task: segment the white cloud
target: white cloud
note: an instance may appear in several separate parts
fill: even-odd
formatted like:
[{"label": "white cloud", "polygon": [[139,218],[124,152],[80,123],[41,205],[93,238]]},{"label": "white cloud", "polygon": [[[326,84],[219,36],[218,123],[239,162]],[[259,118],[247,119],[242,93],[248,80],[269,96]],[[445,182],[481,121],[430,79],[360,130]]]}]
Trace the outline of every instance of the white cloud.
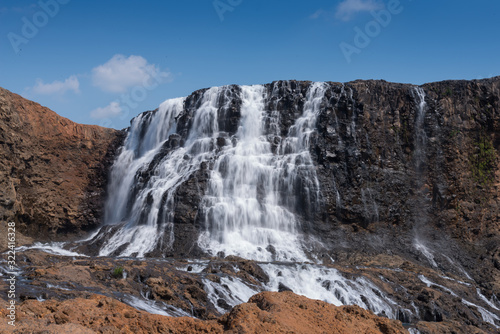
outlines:
[{"label": "white cloud", "polygon": [[139,86],[148,87],[158,82],[161,77],[165,78],[170,75],[165,72],[160,72],[160,69],[153,64],[149,64],[144,57],[132,55],[128,57],[120,54],[117,54],[104,64],[96,67],[92,71],[92,76],[93,84],[104,91],[118,93],[122,93],[134,86]]},{"label": "white cloud", "polygon": [[380,9],[384,7],[383,4],[377,2],[373,0],[345,0],[338,4],[335,14],[335,18],[344,21],[348,21],[356,14],[360,12],[372,11]]},{"label": "white cloud", "polygon": [[76,93],[80,93],[79,86],[79,82],[78,78],[74,75],[72,75],[63,82],[57,80],[50,83],[44,83],[42,79],[37,79],[34,87],[30,89],[33,93],[43,95],[56,95],[54,94],[62,95],[68,91],[72,91]]},{"label": "white cloud", "polygon": [[320,9],[316,11],[316,12],[309,16],[310,19],[317,19],[321,16],[328,13],[323,10],[324,9]]},{"label": "white cloud", "polygon": [[110,118],[115,117],[121,114],[122,110],[121,106],[118,102],[114,101],[115,102],[111,102],[108,106],[101,108],[97,108],[92,111],[91,110],[90,116],[93,118],[97,119]]}]

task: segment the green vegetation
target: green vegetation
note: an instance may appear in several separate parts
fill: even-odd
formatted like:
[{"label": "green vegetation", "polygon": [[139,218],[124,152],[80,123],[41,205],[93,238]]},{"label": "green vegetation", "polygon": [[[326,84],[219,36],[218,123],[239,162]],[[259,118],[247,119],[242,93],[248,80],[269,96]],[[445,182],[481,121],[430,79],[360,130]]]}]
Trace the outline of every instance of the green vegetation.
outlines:
[{"label": "green vegetation", "polygon": [[457,129],[453,129],[450,133],[450,137],[453,138],[457,136],[457,135],[461,133],[461,130]]},{"label": "green vegetation", "polygon": [[123,278],[124,267],[118,266],[113,269],[112,276],[117,279],[122,278]]},{"label": "green vegetation", "polygon": [[478,142],[474,143],[475,147],[475,153],[470,157],[471,167],[472,173],[475,181],[484,186],[491,185],[494,179],[494,175],[496,158],[496,152],[493,146],[492,140],[485,136],[481,136]]},{"label": "green vegetation", "polygon": [[449,87],[447,88],[446,89],[444,93],[445,96],[452,96],[453,94],[453,90]]}]

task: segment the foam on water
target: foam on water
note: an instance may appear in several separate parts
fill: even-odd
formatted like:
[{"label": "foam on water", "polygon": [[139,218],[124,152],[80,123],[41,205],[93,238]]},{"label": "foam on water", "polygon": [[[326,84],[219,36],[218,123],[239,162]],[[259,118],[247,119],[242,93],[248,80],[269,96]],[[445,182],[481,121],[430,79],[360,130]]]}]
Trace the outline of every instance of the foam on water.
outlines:
[{"label": "foam on water", "polygon": [[338,270],[313,264],[296,264],[280,265],[270,263],[260,265],[270,277],[270,281],[266,288],[272,291],[278,291],[280,284],[290,288],[294,293],[308,297],[308,298],[321,300],[338,306],[343,305],[355,304],[372,311],[377,314],[384,314],[390,318],[396,318],[397,304],[384,294],[374,283],[362,276],[351,279],[344,278]]},{"label": "foam on water", "polygon": [[470,307],[473,307],[477,309],[480,313],[483,319],[483,321],[487,322],[491,324],[497,328],[500,328],[500,317],[499,317],[491,312],[482,307],[475,304],[464,299],[462,299],[462,303]]},{"label": "foam on water", "polygon": [[471,284],[469,283],[454,279],[447,276],[440,275],[440,277],[448,280],[453,281],[466,286],[471,286]]},{"label": "foam on water", "polygon": [[496,310],[500,311],[500,310],[493,302],[493,301],[488,300],[481,292],[479,288],[476,288],[477,293],[480,298],[481,299],[485,302],[491,307]]},{"label": "foam on water", "polygon": [[66,288],[59,285],[55,285],[48,283],[46,285],[47,288],[51,288],[60,290],[71,291],[71,289]]},{"label": "foam on water", "polygon": [[180,317],[185,316],[192,317],[192,315],[186,312],[171,305],[166,304],[162,302],[158,302],[150,300],[139,298],[135,296],[130,295],[126,295],[123,301],[137,309],[148,312],[152,314],[165,315],[163,316]]},{"label": "foam on water", "polygon": [[237,305],[248,301],[250,297],[263,290],[261,288],[254,286],[250,286],[246,284],[240,279],[236,277],[220,277],[220,283],[216,283],[208,279],[203,279],[203,283],[209,299],[210,301],[220,313],[224,313],[228,311],[219,305],[219,300],[221,299],[225,301],[229,306],[233,307]]},{"label": "foam on water", "polygon": [[458,297],[458,295],[450,289],[444,286],[433,282],[428,279],[428,278],[421,274],[422,275],[418,275],[418,278],[425,284],[429,287],[434,286],[438,287],[452,295],[456,297]]},{"label": "foam on water", "polygon": [[444,254],[442,254],[448,261],[451,264],[456,268],[469,280],[473,282],[474,282],[474,279],[464,270],[462,266],[457,263],[448,256]]},{"label": "foam on water", "polygon": [[0,276],[4,276],[6,274],[10,272],[10,270],[8,268],[7,261],[2,259],[0,262]]},{"label": "foam on water", "polygon": [[414,243],[414,247],[424,255],[432,266],[436,268],[437,268],[437,264],[435,261],[434,256],[431,252],[428,247],[427,247],[418,239],[416,239]]},{"label": "foam on water", "polygon": [[100,227],[93,232],[88,234],[88,236],[83,239],[78,240],[77,243],[84,243],[93,239],[99,234],[102,228],[103,227]]},{"label": "foam on water", "polygon": [[45,243],[35,242],[34,244],[27,246],[21,246],[16,248],[16,252],[20,252],[32,249],[42,250],[43,251],[50,254],[73,257],[88,257],[86,255],[62,248],[67,244],[63,242],[57,242]]},{"label": "foam on water", "polygon": [[[461,302],[465,305],[476,308],[482,316],[483,321],[487,322],[491,324],[497,328],[500,328],[499,323],[500,325],[500,317],[493,313],[487,310],[483,307],[473,303],[467,300],[462,298]],[[418,275],[419,279],[429,287],[434,286],[438,287],[447,292],[453,296],[458,297],[458,295],[450,289],[442,285],[433,282],[423,275]],[[485,300],[488,305],[494,309],[498,310],[495,305],[490,305],[490,303],[484,296],[481,299]],[[476,289],[480,298],[481,296],[479,289]]]},{"label": "foam on water", "polygon": [[204,261],[205,262],[191,262],[185,265],[180,267],[176,267],[177,270],[179,270],[194,273],[201,273],[207,266],[208,262]]}]

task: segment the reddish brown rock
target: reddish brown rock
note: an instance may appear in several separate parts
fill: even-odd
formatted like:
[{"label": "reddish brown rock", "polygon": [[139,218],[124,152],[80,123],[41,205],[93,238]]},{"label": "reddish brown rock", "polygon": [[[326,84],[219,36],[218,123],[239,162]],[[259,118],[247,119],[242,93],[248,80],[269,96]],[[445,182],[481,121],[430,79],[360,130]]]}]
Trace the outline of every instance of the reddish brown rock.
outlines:
[{"label": "reddish brown rock", "polygon": [[0,196],[0,221],[15,221],[17,229],[27,235],[36,236],[38,240],[50,237],[56,237],[56,233],[69,232],[77,233],[93,228],[99,223],[108,169],[112,161],[114,152],[122,137],[122,132],[93,125],[84,125],[75,123],[34,102],[25,99],[0,87],[0,185],[2,189]]},{"label": "reddish brown rock", "polygon": [[[372,313],[355,306],[336,307],[327,303],[310,299],[288,292],[282,293],[264,292],[252,297],[249,302],[236,307],[228,314],[216,320],[200,320],[186,317],[176,318],[150,314],[133,308],[114,299],[98,295],[91,295],[87,298],[77,298],[61,302],[52,300],[41,302],[29,300],[18,306],[15,330],[4,321],[0,322],[0,332],[23,333],[172,333],[344,333],[386,333],[407,333],[400,322],[378,317]],[[3,308],[0,312],[0,316],[3,320],[7,312]]]},{"label": "reddish brown rock", "polygon": [[[18,309],[15,331],[4,320],[0,324],[0,333],[10,331],[14,333],[52,333],[56,334],[63,333],[189,333],[222,333],[221,325],[214,321],[203,321],[190,318],[174,318],[151,314],[137,310],[112,298],[92,294],[88,299],[78,298],[60,302],[52,300],[41,302],[34,300],[25,301]],[[1,310],[0,314],[3,320],[5,317],[5,310]]]},{"label": "reddish brown rock", "polygon": [[400,322],[375,316],[372,312],[367,311],[357,306],[347,306],[337,307],[321,301],[313,300],[287,292],[278,293],[274,292],[263,292],[252,297],[247,303],[236,306],[229,314],[222,316],[221,321],[225,324],[225,328],[228,333],[326,333],[330,334],[341,333],[407,333]]}]

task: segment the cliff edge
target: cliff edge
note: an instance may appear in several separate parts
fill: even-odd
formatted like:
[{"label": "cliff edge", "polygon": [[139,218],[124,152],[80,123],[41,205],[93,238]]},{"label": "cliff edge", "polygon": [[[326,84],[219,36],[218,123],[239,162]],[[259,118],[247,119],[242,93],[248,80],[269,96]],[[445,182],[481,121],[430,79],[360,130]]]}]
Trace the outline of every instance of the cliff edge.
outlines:
[{"label": "cliff edge", "polygon": [[2,223],[14,221],[18,230],[24,234],[37,237],[37,239],[57,238],[59,234],[78,233],[96,227],[100,220],[108,171],[113,159],[113,154],[123,138],[122,132],[93,125],[84,125],[75,123],[36,103],[25,99],[0,87],[0,186],[3,190],[0,194],[0,217]]}]

